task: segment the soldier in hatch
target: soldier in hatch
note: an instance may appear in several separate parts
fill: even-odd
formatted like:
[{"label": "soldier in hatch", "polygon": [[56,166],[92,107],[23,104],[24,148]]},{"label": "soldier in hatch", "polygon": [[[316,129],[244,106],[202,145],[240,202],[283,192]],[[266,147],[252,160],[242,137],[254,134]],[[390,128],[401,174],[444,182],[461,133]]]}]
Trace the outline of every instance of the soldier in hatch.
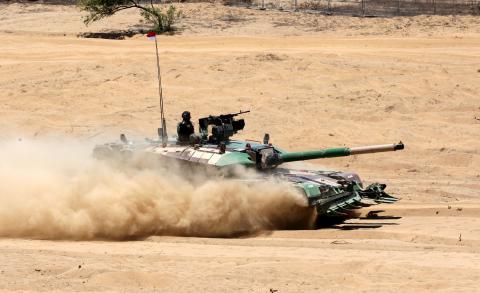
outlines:
[{"label": "soldier in hatch", "polygon": [[190,136],[195,133],[194,132],[194,126],[192,122],[191,121],[191,117],[190,112],[186,111],[185,110],[182,114],[182,120],[177,126],[178,142],[182,144],[186,144],[190,143]]}]

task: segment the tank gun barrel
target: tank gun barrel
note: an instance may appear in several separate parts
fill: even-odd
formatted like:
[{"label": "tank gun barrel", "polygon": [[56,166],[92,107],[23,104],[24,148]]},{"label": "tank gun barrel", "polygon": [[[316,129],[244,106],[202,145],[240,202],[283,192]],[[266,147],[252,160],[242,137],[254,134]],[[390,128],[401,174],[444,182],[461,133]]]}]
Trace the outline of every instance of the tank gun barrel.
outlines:
[{"label": "tank gun barrel", "polygon": [[404,149],[404,144],[401,142],[394,144],[389,144],[379,145],[365,146],[349,148],[348,147],[332,148],[311,151],[297,152],[288,152],[279,154],[279,158],[281,162],[288,162],[308,160],[324,158],[340,157],[353,155],[373,153],[395,151]]}]

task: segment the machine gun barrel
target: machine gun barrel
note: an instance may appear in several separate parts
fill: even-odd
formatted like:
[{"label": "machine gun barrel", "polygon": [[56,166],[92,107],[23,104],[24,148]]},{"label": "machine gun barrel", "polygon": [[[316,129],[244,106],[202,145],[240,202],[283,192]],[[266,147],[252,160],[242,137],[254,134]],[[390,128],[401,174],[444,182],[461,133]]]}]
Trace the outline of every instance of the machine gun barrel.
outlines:
[{"label": "machine gun barrel", "polygon": [[347,156],[354,155],[372,153],[384,152],[402,150],[404,149],[404,145],[401,141],[400,143],[392,144],[378,145],[357,147],[349,148],[345,147],[337,148],[331,148],[311,151],[297,152],[288,152],[279,154],[279,158],[281,162],[288,162],[308,160],[323,158],[327,158]]},{"label": "machine gun barrel", "polygon": [[251,110],[244,111],[240,110],[240,111],[236,113],[222,114],[217,117],[225,118],[228,117],[230,118],[243,114],[251,112],[249,111]]}]

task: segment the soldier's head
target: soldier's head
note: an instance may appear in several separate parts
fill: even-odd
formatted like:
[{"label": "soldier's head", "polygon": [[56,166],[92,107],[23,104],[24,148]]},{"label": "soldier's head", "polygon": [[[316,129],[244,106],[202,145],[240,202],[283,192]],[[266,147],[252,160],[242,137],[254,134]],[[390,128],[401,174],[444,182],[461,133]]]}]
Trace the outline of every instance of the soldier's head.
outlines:
[{"label": "soldier's head", "polygon": [[182,117],[183,121],[185,121],[189,122],[191,118],[190,112],[189,111],[185,111],[182,113]]}]

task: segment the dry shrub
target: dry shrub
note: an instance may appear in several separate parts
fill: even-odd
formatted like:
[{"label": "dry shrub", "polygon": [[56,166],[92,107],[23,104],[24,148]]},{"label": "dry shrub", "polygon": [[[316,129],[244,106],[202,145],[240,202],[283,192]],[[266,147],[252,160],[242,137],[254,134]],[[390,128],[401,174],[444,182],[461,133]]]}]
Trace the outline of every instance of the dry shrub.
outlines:
[{"label": "dry shrub", "polygon": [[311,0],[304,2],[303,2],[298,5],[299,10],[300,9],[311,10],[319,10],[323,9],[325,5],[320,2],[322,1],[318,1]]}]

